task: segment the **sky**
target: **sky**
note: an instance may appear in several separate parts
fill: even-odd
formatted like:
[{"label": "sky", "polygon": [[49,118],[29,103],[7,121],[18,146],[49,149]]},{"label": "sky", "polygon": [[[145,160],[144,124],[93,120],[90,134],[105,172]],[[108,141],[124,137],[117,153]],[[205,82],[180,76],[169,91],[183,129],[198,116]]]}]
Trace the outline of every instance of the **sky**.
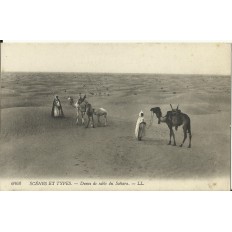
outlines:
[{"label": "sky", "polygon": [[230,44],[217,43],[200,43],[196,44],[186,43],[4,43],[2,45],[2,72],[89,72],[122,73],[153,73],[176,74],[198,74],[231,75],[231,48]]}]

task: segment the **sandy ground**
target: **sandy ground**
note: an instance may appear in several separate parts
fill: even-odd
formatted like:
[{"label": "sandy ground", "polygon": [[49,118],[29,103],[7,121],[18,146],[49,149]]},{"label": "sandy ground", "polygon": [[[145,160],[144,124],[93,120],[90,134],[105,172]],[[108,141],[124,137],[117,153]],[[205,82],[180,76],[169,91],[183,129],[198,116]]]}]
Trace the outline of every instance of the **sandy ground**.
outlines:
[{"label": "sandy ground", "polygon": [[[25,178],[39,177],[96,178],[129,178],[168,179],[187,178],[191,179],[225,177],[230,177],[230,77],[212,76],[131,75],[109,74],[43,73],[6,73],[2,75],[1,106],[0,177]],[[192,139],[192,149],[187,148],[188,140],[182,148],[167,145],[169,138],[169,131],[166,124],[158,124],[155,117],[152,126],[146,130],[146,136],[140,142],[135,139],[134,134],[135,125],[139,111],[144,110],[146,122],[150,123],[150,107],[160,106],[164,115],[170,108],[169,103],[175,106],[180,103],[180,109],[191,117]],[[66,98],[71,95],[77,100],[79,92],[86,93],[88,100],[95,108],[102,107],[108,110],[108,126],[99,125],[95,128],[86,128],[75,125],[75,109],[70,106]],[[62,104],[65,115],[65,119],[54,119],[50,117],[52,103],[54,94],[58,94]],[[182,127],[176,133],[176,139],[179,146],[183,138]]]}]

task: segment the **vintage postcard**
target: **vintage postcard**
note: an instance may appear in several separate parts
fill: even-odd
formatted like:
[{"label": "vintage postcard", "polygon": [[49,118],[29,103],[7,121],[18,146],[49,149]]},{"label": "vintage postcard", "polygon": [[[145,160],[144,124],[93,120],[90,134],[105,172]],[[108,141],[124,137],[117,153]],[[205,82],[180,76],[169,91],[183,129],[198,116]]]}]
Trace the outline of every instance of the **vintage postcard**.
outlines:
[{"label": "vintage postcard", "polygon": [[1,47],[1,109],[0,127],[1,131],[0,144],[0,190],[161,190],[230,190],[231,160],[231,45],[224,43],[24,43],[12,43],[2,42]]}]

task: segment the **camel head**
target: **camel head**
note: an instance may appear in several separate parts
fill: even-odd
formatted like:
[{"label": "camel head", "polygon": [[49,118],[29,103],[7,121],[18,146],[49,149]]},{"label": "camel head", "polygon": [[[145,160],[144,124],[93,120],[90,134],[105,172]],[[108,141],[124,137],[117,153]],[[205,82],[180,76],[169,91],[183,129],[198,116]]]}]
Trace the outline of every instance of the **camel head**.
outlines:
[{"label": "camel head", "polygon": [[153,107],[155,108],[151,108],[150,111],[153,112],[154,115],[155,113],[158,119],[158,123],[159,125],[161,121],[162,113],[160,107]]},{"label": "camel head", "polygon": [[79,105],[86,100],[86,93],[83,98],[80,93],[79,97],[78,102]]}]

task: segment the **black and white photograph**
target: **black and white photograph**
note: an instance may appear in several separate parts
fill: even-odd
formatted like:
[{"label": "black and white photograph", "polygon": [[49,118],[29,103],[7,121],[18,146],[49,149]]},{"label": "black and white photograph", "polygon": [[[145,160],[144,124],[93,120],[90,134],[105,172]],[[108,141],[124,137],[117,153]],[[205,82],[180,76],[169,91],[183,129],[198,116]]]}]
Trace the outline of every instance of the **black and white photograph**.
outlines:
[{"label": "black and white photograph", "polygon": [[232,58],[231,1],[226,0],[216,1],[153,0],[137,1],[78,0],[56,1],[2,0],[1,4],[0,53],[0,205],[1,231],[7,232],[18,231],[30,232],[53,231],[110,231],[114,232],[123,231],[173,231],[184,232],[209,231],[214,232],[231,230],[231,175],[231,82]]},{"label": "black and white photograph", "polygon": [[0,190],[230,190],[230,143],[231,97],[231,45],[226,43],[78,43],[3,43],[1,45],[1,114],[0,167]]}]

